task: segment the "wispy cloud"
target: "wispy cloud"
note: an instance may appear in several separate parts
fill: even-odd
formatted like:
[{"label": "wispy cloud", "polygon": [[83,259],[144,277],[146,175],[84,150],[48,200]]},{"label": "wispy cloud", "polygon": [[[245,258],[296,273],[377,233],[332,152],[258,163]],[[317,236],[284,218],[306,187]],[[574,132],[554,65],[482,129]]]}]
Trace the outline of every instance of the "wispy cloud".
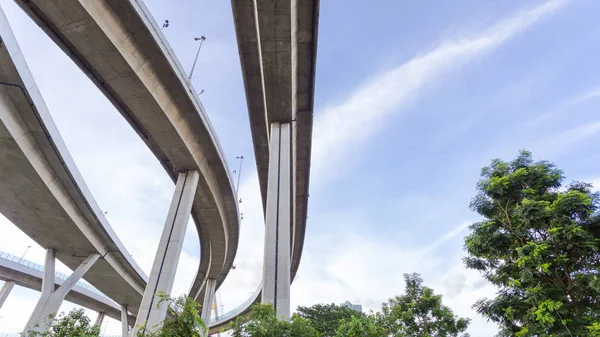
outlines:
[{"label": "wispy cloud", "polygon": [[527,122],[520,127],[525,128],[530,128],[538,126],[546,122],[554,119],[572,111],[573,108],[583,103],[596,99],[600,98],[600,87],[595,87],[583,93],[570,98],[564,102],[560,103],[555,107],[543,114]]},{"label": "wispy cloud", "polygon": [[523,10],[498,22],[490,28],[469,38],[448,39],[432,50],[375,77],[352,92],[343,103],[326,109],[316,120],[314,134],[313,169],[315,173],[345,156],[381,128],[386,118],[401,112],[426,89],[432,85],[443,75],[493,50],[509,39],[523,31],[541,19],[554,13],[569,1],[563,0],[556,0],[546,2],[536,7]]},{"label": "wispy cloud", "polygon": [[566,130],[551,134],[543,139],[535,141],[528,146],[535,154],[541,158],[555,158],[572,149],[574,145],[590,138],[591,137],[600,133],[600,121],[595,121],[590,123],[586,123]]}]

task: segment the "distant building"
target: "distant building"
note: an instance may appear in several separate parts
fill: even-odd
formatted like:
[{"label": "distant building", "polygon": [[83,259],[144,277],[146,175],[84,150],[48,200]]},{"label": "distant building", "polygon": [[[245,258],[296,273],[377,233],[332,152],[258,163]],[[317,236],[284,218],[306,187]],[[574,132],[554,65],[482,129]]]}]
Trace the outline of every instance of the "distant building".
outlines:
[{"label": "distant building", "polygon": [[361,312],[362,312],[362,305],[360,304],[352,304],[351,302],[347,301],[346,301],[340,305],[343,306],[344,306],[356,311]]}]

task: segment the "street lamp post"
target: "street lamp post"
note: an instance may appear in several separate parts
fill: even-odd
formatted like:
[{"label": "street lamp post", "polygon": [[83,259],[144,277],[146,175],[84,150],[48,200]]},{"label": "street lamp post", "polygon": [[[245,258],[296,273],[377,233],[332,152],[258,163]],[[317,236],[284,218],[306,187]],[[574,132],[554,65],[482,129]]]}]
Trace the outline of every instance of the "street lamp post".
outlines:
[{"label": "street lamp post", "polygon": [[198,58],[202,45],[203,41],[207,39],[206,38],[205,36],[201,36],[200,38],[196,37],[193,39],[196,41],[200,41],[200,42],[196,55],[192,68],[188,77],[189,80],[191,80],[193,75],[194,70],[197,62]]},{"label": "street lamp post", "polygon": [[238,159],[240,159],[240,163],[237,180],[236,188],[235,193],[236,193],[236,197],[237,199],[239,188],[239,186],[242,169],[242,165],[244,157],[243,156],[239,156],[235,158]]},{"label": "street lamp post", "polygon": [[27,246],[26,250],[25,251],[19,261],[20,262],[23,260],[27,252],[32,246]]}]

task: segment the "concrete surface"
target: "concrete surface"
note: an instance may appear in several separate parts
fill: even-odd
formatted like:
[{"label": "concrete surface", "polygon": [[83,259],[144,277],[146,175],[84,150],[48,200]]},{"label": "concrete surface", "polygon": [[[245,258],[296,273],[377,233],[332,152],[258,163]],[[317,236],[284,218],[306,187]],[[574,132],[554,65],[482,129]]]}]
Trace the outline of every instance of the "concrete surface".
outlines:
[{"label": "concrete surface", "polygon": [[288,122],[293,120],[292,135],[292,174],[293,188],[292,219],[293,223],[292,240],[291,275],[293,281],[298,269],[303,247],[307,214],[308,193],[313,114],[319,4],[319,0],[293,0],[289,2],[281,2],[269,0],[231,0],[245,88],[258,173],[264,208],[267,203],[268,168],[269,158],[269,125],[273,122]]},{"label": "concrete surface", "polygon": [[4,14],[0,11],[0,34],[2,41],[0,48],[0,82],[6,83],[0,86],[0,192],[0,212],[22,231],[43,247],[57,249],[57,258],[71,269],[75,269],[91,254],[100,253],[102,257],[86,274],[86,280],[116,302],[122,304],[128,304],[137,309],[141,301],[146,282],[146,277],[114,233],[98,206],[77,169],[57,129],[29,70]]},{"label": "concrete surface", "polygon": [[[247,102],[257,168],[263,203],[266,214],[268,189],[270,122],[292,122],[292,219],[290,280],[293,281],[298,270],[303,247],[306,226],[309,185],[315,79],[319,6],[319,0],[292,0],[290,4],[265,0],[232,0],[232,8]],[[242,306],[235,309],[233,315],[226,313],[227,319],[210,322],[210,334],[216,333],[239,315],[248,313],[252,304],[256,303],[262,298],[262,291],[257,291]],[[291,108],[291,119],[288,110],[281,111],[274,109],[269,99],[276,98],[286,100],[278,103],[281,109]],[[281,95],[288,88],[273,88],[278,85],[283,86],[289,85],[291,96]],[[290,52],[290,66],[286,65],[288,44]],[[285,21],[288,16],[290,20],[288,36],[286,32],[289,24]],[[292,81],[286,81],[288,75]]]},{"label": "concrete surface", "polygon": [[83,276],[93,265],[97,261],[100,256],[99,254],[90,254],[57,289],[54,287],[55,283],[55,272],[56,250],[51,248],[46,250],[46,258],[42,282],[42,290],[38,301],[23,331],[24,336],[28,336],[32,331],[43,332],[47,331],[51,323],[50,317],[56,316],[66,296]]},{"label": "concrete surface", "polygon": [[52,1],[40,0],[17,0],[17,2],[33,19],[73,60],[111,101],[151,150],[174,181],[180,171],[193,170],[201,173],[193,208],[192,215],[198,229],[201,249],[201,258],[197,275],[189,294],[201,303],[201,290],[207,278],[217,279],[217,288],[222,283],[231,268],[237,249],[239,237],[239,221],[237,201],[234,194],[232,181],[222,151],[198,97],[156,23],[141,0],[120,1],[100,0],[95,1],[73,0]]},{"label": "concrete surface", "polygon": [[[21,263],[0,257],[0,279],[8,283],[12,282],[16,285],[41,292],[42,287],[43,271],[29,266],[34,263],[23,259]],[[75,285],[71,291],[67,293],[65,300],[98,312],[102,312],[113,319],[120,320],[120,306],[105,296],[80,285]],[[65,279],[54,277],[54,290],[62,285]],[[130,316],[130,323],[134,321]]]},{"label": "concrete surface", "polygon": [[0,290],[0,309],[1,309],[4,303],[10,294],[15,284],[15,282],[11,280],[6,280],[8,281],[5,281],[1,289]]},{"label": "concrete surface", "polygon": [[96,319],[94,324],[98,326],[99,327],[101,327],[104,321],[104,319],[106,315],[104,312],[98,312]]},{"label": "concrete surface", "polygon": [[291,215],[291,128],[290,123],[280,123],[274,122],[271,126],[271,132],[269,174],[267,199],[264,259],[263,268],[263,276],[262,303],[273,303],[277,316],[289,320],[290,316],[290,251]]},{"label": "concrete surface", "polygon": [[210,322],[212,310],[212,306],[215,305],[216,308],[215,295],[216,280],[210,279],[207,282],[207,286],[203,289],[205,289],[204,300],[201,307],[200,318],[205,322]]},{"label": "concrete surface", "polygon": [[133,336],[137,336],[137,330],[152,330],[163,322],[167,314],[168,302],[160,302],[157,294],[162,293],[171,294],[172,289],[186,231],[199,177],[198,172],[193,171],[179,173],[176,186],[155,257],[150,276],[134,328]]}]

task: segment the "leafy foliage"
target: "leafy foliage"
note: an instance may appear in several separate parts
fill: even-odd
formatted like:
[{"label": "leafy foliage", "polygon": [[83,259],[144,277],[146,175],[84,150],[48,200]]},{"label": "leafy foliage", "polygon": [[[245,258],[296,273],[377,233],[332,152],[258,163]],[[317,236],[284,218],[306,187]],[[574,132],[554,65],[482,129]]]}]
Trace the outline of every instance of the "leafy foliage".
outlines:
[{"label": "leafy foliage", "polygon": [[466,318],[460,318],[455,315],[450,308],[442,304],[442,296],[434,294],[433,289],[423,286],[423,281],[419,274],[414,273],[412,274],[404,274],[405,284],[405,291],[404,295],[393,297],[387,303],[383,303],[381,318],[386,329],[392,336],[428,337],[433,336],[445,337],[468,336],[465,332],[470,321]]},{"label": "leafy foliage", "polygon": [[352,316],[348,319],[343,320],[337,329],[336,337],[381,337],[388,336],[385,329],[381,323],[378,316],[371,314],[367,315],[358,315]]},{"label": "leafy foliage", "polygon": [[310,307],[298,307],[298,314],[293,315],[291,322],[277,319],[273,305],[254,305],[249,318],[239,318],[229,326],[232,337],[389,337],[454,337],[458,336],[469,337],[465,332],[470,320],[455,316],[451,310],[442,304],[441,295],[435,295],[432,289],[424,286],[421,277],[417,274],[405,274],[406,289],[404,295],[392,298],[387,303],[383,303],[382,312],[376,314],[372,312],[366,315],[343,306],[329,305],[317,305]]},{"label": "leafy foliage", "polygon": [[50,317],[51,321],[49,329],[44,332],[31,331],[26,334],[30,337],[98,337],[100,333],[100,328],[96,325],[91,325],[90,320],[85,314],[84,309],[73,309],[67,314],[62,313],[57,317]]},{"label": "leafy foliage", "polygon": [[240,317],[234,322],[230,323],[231,336],[236,337],[318,337],[319,333],[312,326],[309,320],[294,314],[291,321],[281,320],[277,318],[275,310],[271,304],[257,304],[253,306],[248,323],[245,318]]},{"label": "leafy foliage", "polygon": [[591,184],[576,182],[562,188],[563,173],[552,164],[545,161],[534,162],[531,153],[522,150],[518,157],[510,163],[494,159],[490,166],[483,168],[477,196],[471,201],[471,208],[483,216],[484,220],[470,226],[471,232],[465,239],[465,247],[469,255],[464,260],[467,267],[482,272],[485,278],[500,289],[495,298],[479,300],[474,306],[479,313],[500,325],[500,336],[598,336],[600,316],[600,260],[599,243],[600,237],[599,194],[591,192]]},{"label": "leafy foliage", "polygon": [[319,304],[309,307],[298,306],[297,311],[299,316],[308,320],[311,324],[319,333],[321,337],[332,337],[336,335],[336,331],[340,325],[344,320],[350,321],[354,316],[364,316],[364,314],[345,306],[340,306],[333,304]]},{"label": "leafy foliage", "polygon": [[173,298],[164,293],[160,293],[156,295],[160,298],[159,304],[167,301],[170,313],[162,325],[148,329],[139,329],[137,337],[200,337],[208,329],[198,314],[200,306],[195,300],[189,297],[183,296],[177,298]]}]

